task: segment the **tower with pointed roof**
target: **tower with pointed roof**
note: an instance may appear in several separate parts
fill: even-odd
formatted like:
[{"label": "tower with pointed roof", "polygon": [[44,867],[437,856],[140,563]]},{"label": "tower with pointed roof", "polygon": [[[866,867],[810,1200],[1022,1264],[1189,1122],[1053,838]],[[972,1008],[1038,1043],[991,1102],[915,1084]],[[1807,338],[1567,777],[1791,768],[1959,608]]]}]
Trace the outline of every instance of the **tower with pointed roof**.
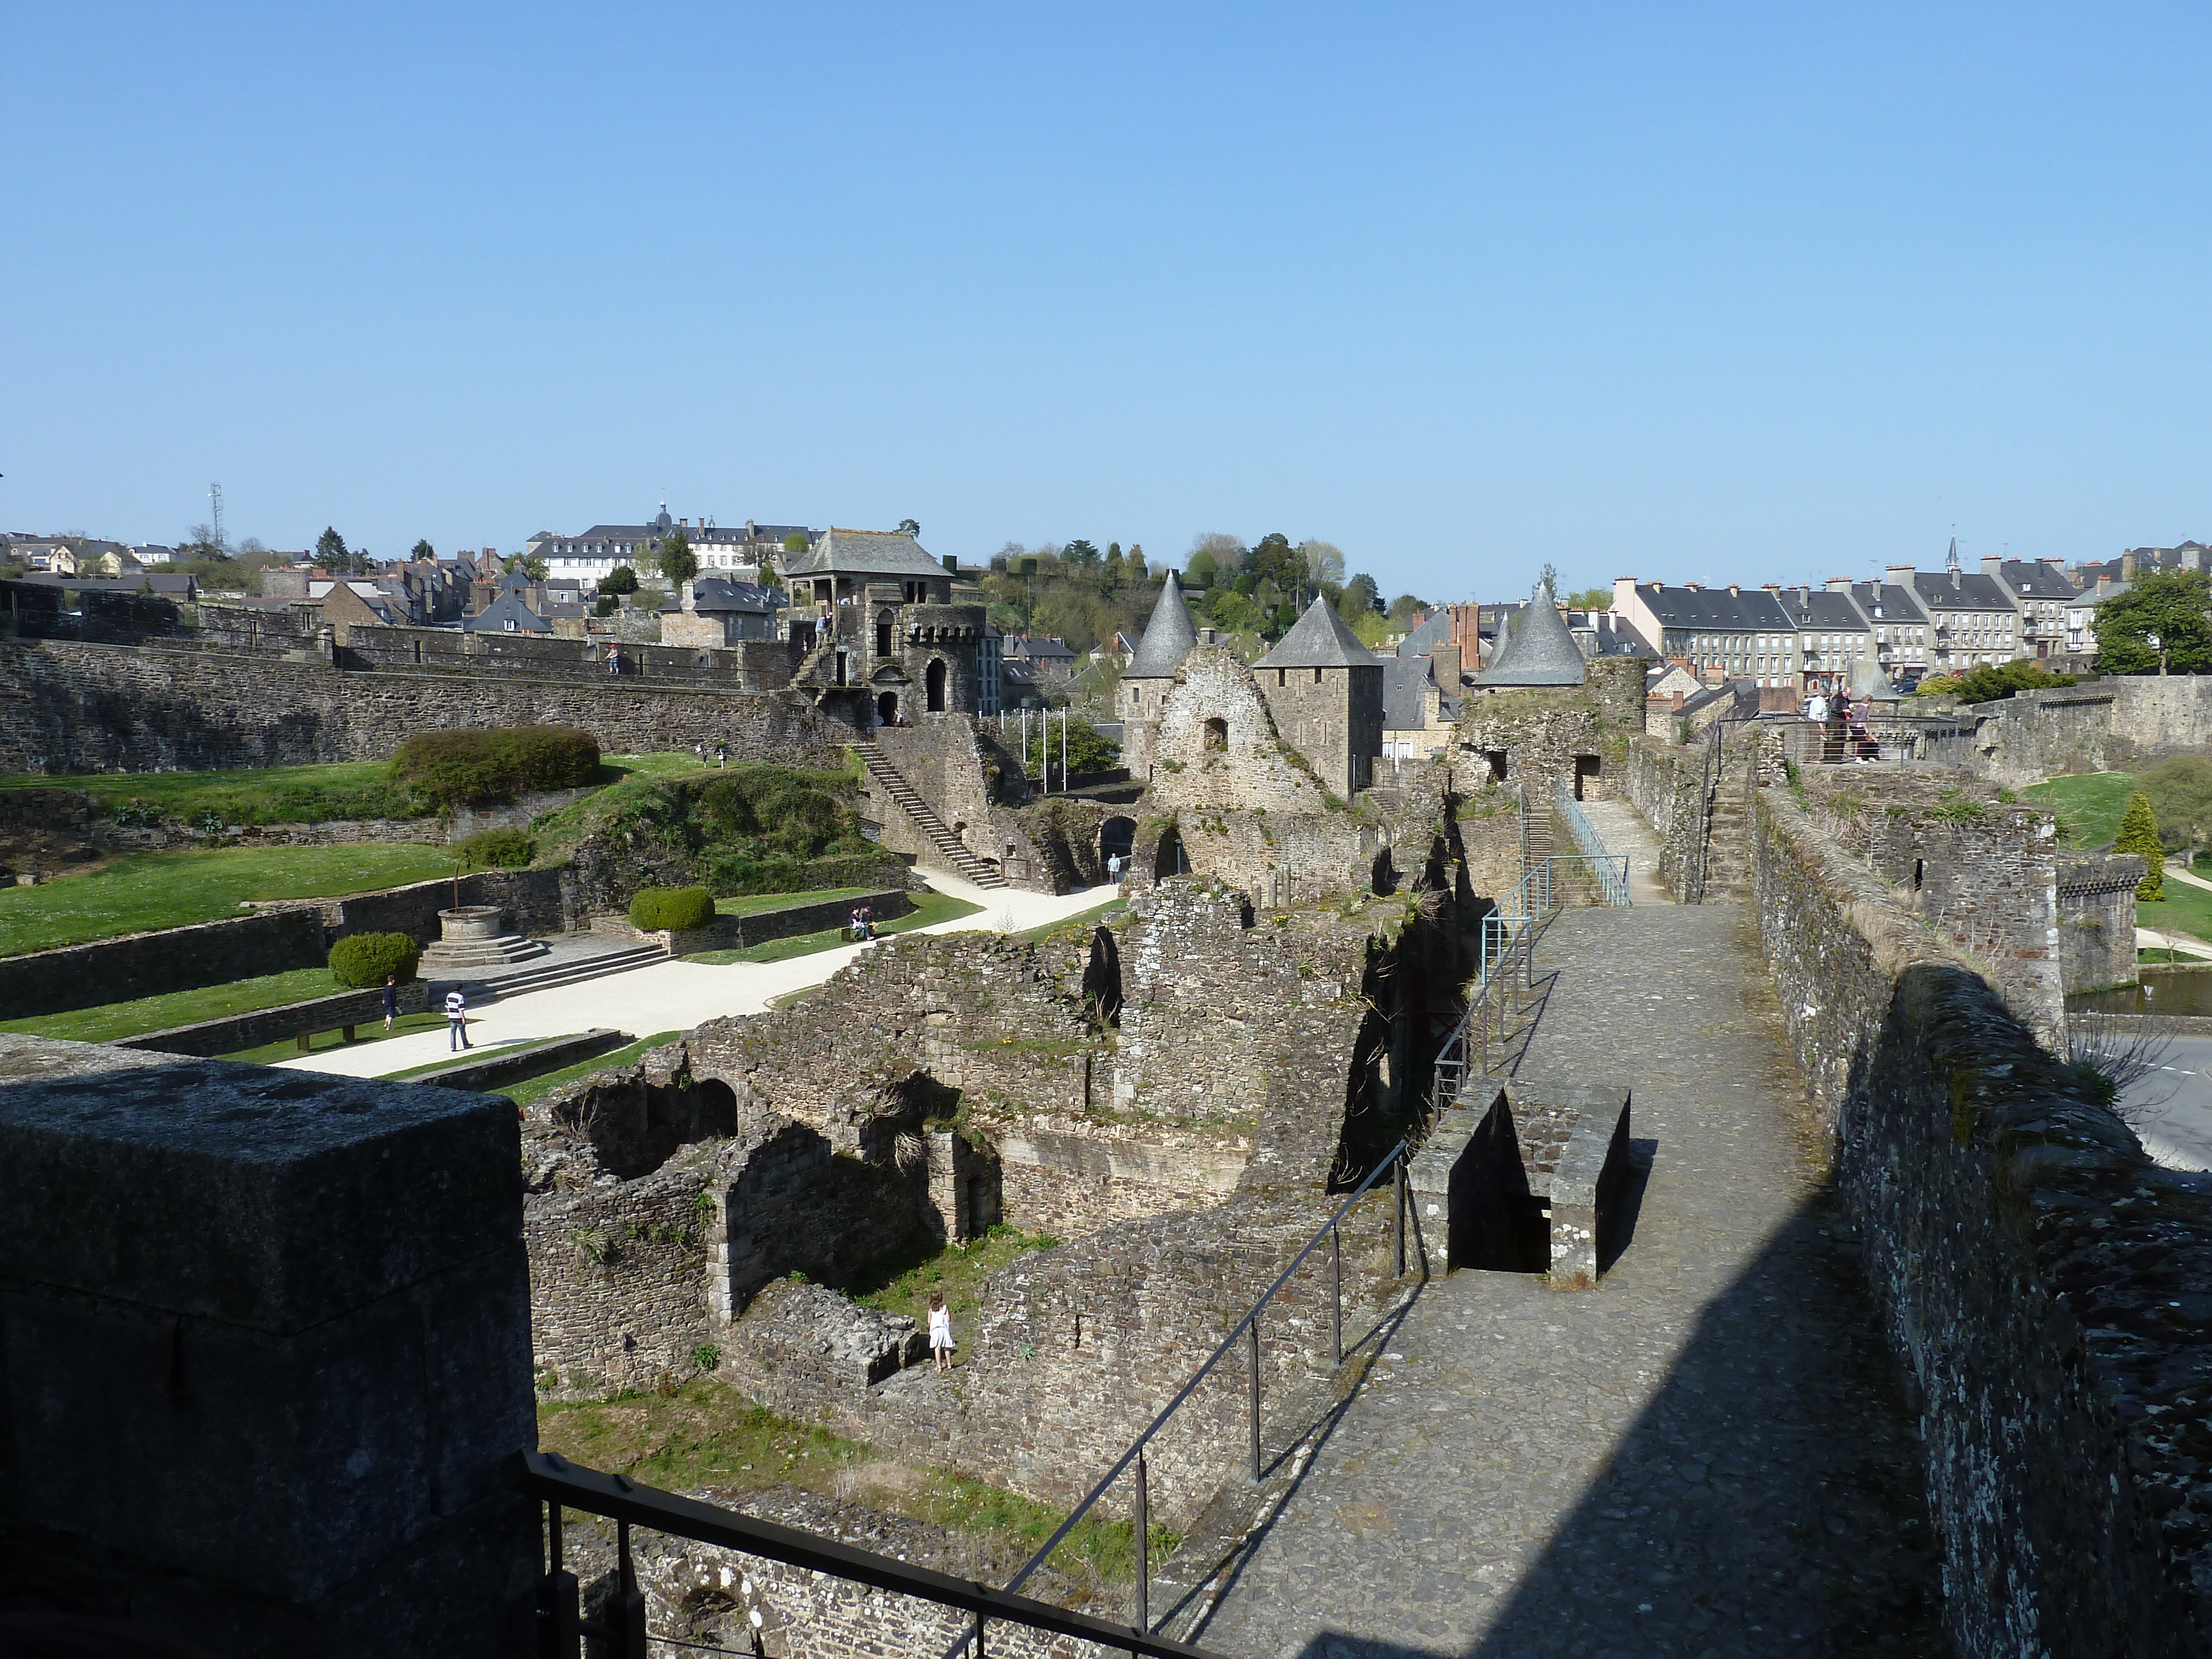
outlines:
[{"label": "tower with pointed roof", "polygon": [[1117,710],[1123,723],[1122,758],[1135,780],[1149,779],[1152,757],[1152,735],[1168,692],[1173,688],[1176,672],[1199,638],[1175,571],[1170,569],[1150,618],[1117,689]]},{"label": "tower with pointed roof", "polygon": [[1309,760],[1330,791],[1346,800],[1371,781],[1372,763],[1382,752],[1384,665],[1362,645],[1325,599],[1317,598],[1280,641],[1252,665],[1252,672],[1285,739]]},{"label": "tower with pointed roof", "polygon": [[1587,662],[1557,606],[1552,574],[1548,568],[1532,590],[1531,599],[1507,638],[1498,648],[1489,666],[1472,678],[1472,684],[1487,690],[1583,685],[1588,678]]}]

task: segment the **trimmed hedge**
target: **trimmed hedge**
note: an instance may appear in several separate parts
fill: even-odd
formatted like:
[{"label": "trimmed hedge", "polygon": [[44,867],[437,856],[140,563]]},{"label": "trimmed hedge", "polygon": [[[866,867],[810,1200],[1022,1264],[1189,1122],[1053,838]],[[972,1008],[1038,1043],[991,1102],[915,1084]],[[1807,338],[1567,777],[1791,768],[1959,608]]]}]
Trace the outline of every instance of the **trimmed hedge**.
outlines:
[{"label": "trimmed hedge", "polygon": [[642,931],[698,929],[710,925],[716,915],[714,896],[704,887],[670,888],[648,887],[640,890],[631,901],[628,917],[633,926]]},{"label": "trimmed hedge", "polygon": [[380,987],[388,975],[404,984],[415,977],[422,947],[410,936],[392,932],[349,934],[336,942],[329,955],[329,968],[337,984],[350,988]]},{"label": "trimmed hedge", "polygon": [[525,830],[511,828],[495,828],[468,837],[456,844],[454,849],[473,866],[489,868],[521,868],[528,866],[535,852],[535,840]]},{"label": "trimmed hedge", "polygon": [[584,787],[597,782],[600,763],[598,740],[589,732],[573,727],[545,726],[508,728],[442,730],[419,733],[403,743],[392,762],[395,775],[441,806],[495,805],[532,791]]}]

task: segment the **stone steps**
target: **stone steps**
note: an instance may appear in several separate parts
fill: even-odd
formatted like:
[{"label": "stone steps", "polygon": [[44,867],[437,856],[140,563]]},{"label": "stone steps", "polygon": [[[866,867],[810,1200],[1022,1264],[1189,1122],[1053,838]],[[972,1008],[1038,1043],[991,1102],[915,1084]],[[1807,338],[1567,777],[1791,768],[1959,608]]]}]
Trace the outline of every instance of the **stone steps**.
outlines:
[{"label": "stone steps", "polygon": [[1008,885],[1002,873],[971,852],[950,827],[945,824],[872,740],[860,739],[849,745],[861,759],[871,777],[921,830],[954,871],[980,888],[995,888]]},{"label": "stone steps", "polygon": [[489,939],[435,941],[422,951],[417,969],[421,977],[453,978],[517,964],[546,954],[549,948],[545,944],[518,934],[505,934]]},{"label": "stone steps", "polygon": [[608,976],[669,960],[659,945],[647,945],[562,960],[514,973],[486,975],[466,973],[440,976],[448,981],[459,981],[471,997],[479,1000],[501,1000]]}]

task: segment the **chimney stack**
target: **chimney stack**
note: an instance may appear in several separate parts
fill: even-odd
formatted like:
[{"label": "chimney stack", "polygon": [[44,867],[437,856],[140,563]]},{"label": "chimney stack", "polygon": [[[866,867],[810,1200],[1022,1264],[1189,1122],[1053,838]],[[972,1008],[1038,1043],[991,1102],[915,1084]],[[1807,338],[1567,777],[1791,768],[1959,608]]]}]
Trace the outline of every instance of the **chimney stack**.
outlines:
[{"label": "chimney stack", "polygon": [[2124,551],[2121,558],[2121,580],[2132,581],[2135,578],[2136,568],[2136,559],[2134,551]]},{"label": "chimney stack", "polygon": [[1981,573],[1988,576],[2001,577],[2003,561],[2001,556],[1984,556],[1980,561]]},{"label": "chimney stack", "polygon": [[1909,589],[1912,588],[1915,568],[1910,564],[1903,565],[1891,564],[1886,567],[1886,579],[1887,584]]},{"label": "chimney stack", "polygon": [[1826,579],[1825,586],[1827,592],[1833,593],[1849,593],[1853,585],[1852,580],[1849,576],[1840,576]]}]

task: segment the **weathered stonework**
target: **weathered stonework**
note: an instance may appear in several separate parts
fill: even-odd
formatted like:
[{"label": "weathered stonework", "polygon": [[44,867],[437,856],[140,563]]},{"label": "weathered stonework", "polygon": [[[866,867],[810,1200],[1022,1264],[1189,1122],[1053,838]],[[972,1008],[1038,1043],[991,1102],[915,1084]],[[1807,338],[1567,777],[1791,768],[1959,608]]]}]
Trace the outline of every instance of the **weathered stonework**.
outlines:
[{"label": "weathered stonework", "polygon": [[1948,1556],[1946,1614],[1960,1651],[2193,1655],[2204,1651],[2212,1573],[2212,1494],[2202,1452],[2212,1440],[2203,1284],[2212,1271],[2212,1198],[2200,1179],[2157,1169],[2121,1121],[2045,1054],[1996,994],[1869,871],[1826,840],[1783,790],[1752,792],[1754,879],[1761,935],[1814,1104],[1827,1125],[1838,1189],[1855,1220],[1890,1336],[1920,1396],[1929,1501]]}]

